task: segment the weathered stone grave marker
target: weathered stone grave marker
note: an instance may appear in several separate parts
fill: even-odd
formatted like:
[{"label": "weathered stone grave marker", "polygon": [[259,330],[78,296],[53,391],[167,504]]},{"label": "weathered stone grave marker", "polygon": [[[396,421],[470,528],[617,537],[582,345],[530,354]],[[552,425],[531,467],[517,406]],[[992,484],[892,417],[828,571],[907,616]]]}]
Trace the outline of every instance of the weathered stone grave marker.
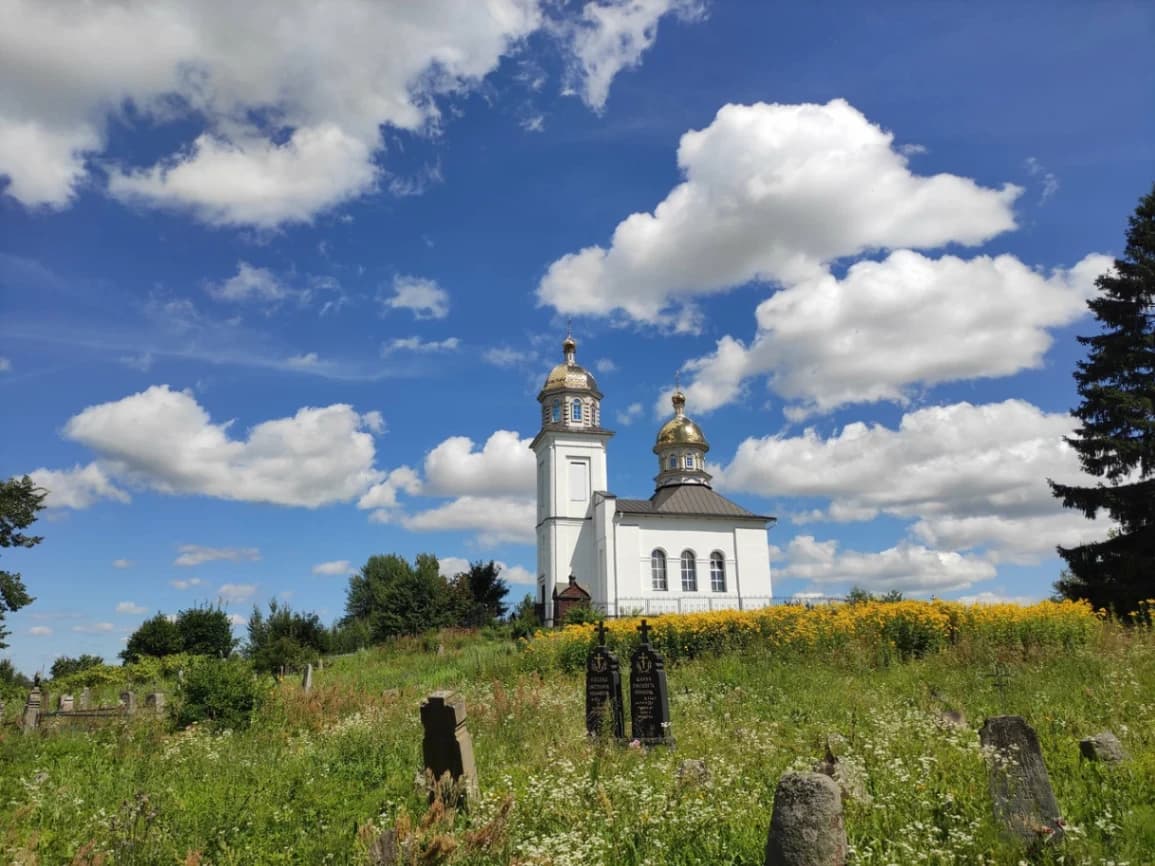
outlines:
[{"label": "weathered stone grave marker", "polygon": [[471,737],[465,726],[466,710],[464,699],[452,691],[439,691],[432,692],[421,705],[420,713],[424,731],[423,742],[423,757],[426,770],[433,776],[434,789],[429,793],[432,800],[439,788],[447,799],[450,792],[444,788],[447,781],[457,795],[451,800],[476,799],[478,794],[476,768]]},{"label": "weathered stone grave marker", "polygon": [[125,712],[131,714],[136,711],[136,696],[134,691],[126,691],[121,693],[120,697],[120,701]]},{"label": "weathered stone grave marker", "polygon": [[1117,737],[1111,731],[1104,731],[1080,740],[1080,752],[1086,760],[1111,764],[1122,762],[1126,759],[1126,753]]},{"label": "weathered stone grave marker", "polygon": [[631,736],[646,745],[660,744],[673,745],[674,739],[670,732],[670,720],[668,686],[663,657],[652,648],[649,638],[651,628],[643,618],[638,628],[642,638],[642,643],[631,656],[630,682]]},{"label": "weathered stone grave marker", "polygon": [[986,720],[979,732],[982,745],[989,750],[989,769],[990,787],[995,815],[1009,833],[1033,848],[1061,840],[1064,834],[1060,811],[1051,786],[1036,733],[1020,716],[996,716]]},{"label": "weathered stone grave marker", "polygon": [[81,690],[78,702],[78,707],[81,711],[90,709],[91,697],[91,688],[86,686]]},{"label": "weathered stone grave marker", "polygon": [[72,713],[75,709],[75,705],[74,696],[70,694],[62,694],[59,699],[58,712],[63,713]]},{"label": "weathered stone grave marker", "polygon": [[765,850],[765,866],[844,866],[849,855],[843,815],[841,792],[837,783],[826,774],[790,772],[781,777],[775,792],[771,823]]},{"label": "weathered stone grave marker", "polygon": [[606,648],[605,637],[606,631],[604,621],[600,621],[597,628],[598,644],[587,654],[586,679],[586,716],[587,734],[595,736],[605,732],[619,739],[624,738],[624,714],[620,667],[617,656]]},{"label": "weathered stone grave marker", "polygon": [[302,678],[302,687],[305,692],[311,692],[313,675],[313,667],[311,663],[306,664]]},{"label": "weathered stone grave marker", "polygon": [[41,705],[41,693],[39,685],[34,685],[29,694],[24,710],[22,720],[22,728],[24,734],[29,734],[36,730],[39,722],[40,709]]},{"label": "weathered stone grave marker", "polygon": [[158,715],[163,714],[165,709],[165,697],[164,693],[159,691],[150,693],[146,697],[146,707],[150,708]]}]

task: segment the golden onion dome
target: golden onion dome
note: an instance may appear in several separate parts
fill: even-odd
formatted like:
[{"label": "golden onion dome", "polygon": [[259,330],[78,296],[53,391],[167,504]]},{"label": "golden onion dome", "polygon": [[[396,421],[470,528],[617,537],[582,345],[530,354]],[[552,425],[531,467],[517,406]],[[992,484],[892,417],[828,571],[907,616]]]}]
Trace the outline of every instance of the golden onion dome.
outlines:
[{"label": "golden onion dome", "polygon": [[548,375],[542,389],[542,393],[562,390],[573,391],[587,391],[600,395],[597,383],[593,375],[576,363],[575,355],[576,347],[576,341],[568,335],[563,344],[563,350],[566,360],[553,368]]},{"label": "golden onion dome", "polygon": [[696,423],[684,414],[685,395],[679,390],[674,393],[672,400],[675,412],[675,417],[666,422],[659,431],[655,445],[654,450],[657,451],[665,446],[678,445],[693,445],[700,446],[703,451],[709,450],[709,445],[703,433]]}]

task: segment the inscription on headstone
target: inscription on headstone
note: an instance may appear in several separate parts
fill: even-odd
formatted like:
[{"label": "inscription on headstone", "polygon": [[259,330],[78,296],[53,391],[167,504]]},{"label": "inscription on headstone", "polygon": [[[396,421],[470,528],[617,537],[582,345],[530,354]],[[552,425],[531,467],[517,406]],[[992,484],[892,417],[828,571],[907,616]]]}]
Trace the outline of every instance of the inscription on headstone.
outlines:
[{"label": "inscription on headstone", "polygon": [[432,775],[435,788],[430,794],[431,800],[439,787],[445,795],[445,782],[451,782],[458,801],[463,797],[477,799],[477,776],[471,737],[465,726],[466,710],[463,698],[451,691],[435,691],[421,704],[420,713],[424,731],[423,744],[423,757],[426,770]]},{"label": "inscription on headstone", "polygon": [[600,621],[597,628],[598,644],[588,653],[586,672],[586,722],[588,734],[596,736],[606,732],[619,739],[624,738],[624,714],[620,667],[617,656],[607,649],[605,642],[605,623]]},{"label": "inscription on headstone", "polygon": [[1051,786],[1036,733],[1020,716],[996,716],[986,720],[979,732],[981,743],[989,752],[990,787],[995,815],[1009,833],[1035,848],[1043,844],[1060,841],[1064,834],[1060,811]]},{"label": "inscription on headstone", "polygon": [[673,744],[670,726],[668,687],[663,657],[652,648],[649,638],[650,627],[643,618],[638,629],[642,638],[642,644],[631,654],[630,682],[631,736],[645,744]]}]

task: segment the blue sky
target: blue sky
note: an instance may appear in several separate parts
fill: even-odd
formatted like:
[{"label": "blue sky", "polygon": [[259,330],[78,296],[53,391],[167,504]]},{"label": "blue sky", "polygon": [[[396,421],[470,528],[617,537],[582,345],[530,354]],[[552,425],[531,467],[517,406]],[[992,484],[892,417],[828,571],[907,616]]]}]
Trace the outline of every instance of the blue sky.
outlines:
[{"label": "blue sky", "polygon": [[145,616],[218,600],[240,619],[273,597],[333,619],[342,613],[347,576],[374,553],[437,553],[450,571],[475,558],[501,560],[518,598],[532,583],[535,397],[572,318],[579,359],[602,384],[612,491],[647,496],[656,470],[650,450],[677,374],[708,440],[717,488],[754,510],[780,517],[770,534],[776,595],[841,593],[852,584],[953,598],[1045,598],[1060,568],[1053,549],[1107,531],[1057,507],[1044,478],[1078,479],[1078,463],[1061,438],[1072,430],[1073,370],[1093,280],[1121,250],[1127,218],[1155,175],[1155,10],[1147,3],[788,4],[646,0],[627,2],[249,2],[66,3],[0,0],[6,26],[0,40],[0,387],[5,413],[0,472],[33,475],[50,493],[37,549],[3,552],[4,568],[21,571],[36,603],[8,617],[10,656],[25,672],[47,667],[58,654],[114,656]]}]

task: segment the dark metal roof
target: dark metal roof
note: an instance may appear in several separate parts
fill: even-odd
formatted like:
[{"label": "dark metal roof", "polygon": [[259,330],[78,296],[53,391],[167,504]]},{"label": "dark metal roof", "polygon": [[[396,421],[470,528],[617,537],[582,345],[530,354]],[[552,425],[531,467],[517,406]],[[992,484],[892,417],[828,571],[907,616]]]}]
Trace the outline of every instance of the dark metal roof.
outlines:
[{"label": "dark metal roof", "polygon": [[622,513],[665,515],[748,518],[771,522],[777,518],[755,514],[720,495],[705,485],[683,484],[660,488],[649,500],[629,499],[618,499],[616,510]]}]

